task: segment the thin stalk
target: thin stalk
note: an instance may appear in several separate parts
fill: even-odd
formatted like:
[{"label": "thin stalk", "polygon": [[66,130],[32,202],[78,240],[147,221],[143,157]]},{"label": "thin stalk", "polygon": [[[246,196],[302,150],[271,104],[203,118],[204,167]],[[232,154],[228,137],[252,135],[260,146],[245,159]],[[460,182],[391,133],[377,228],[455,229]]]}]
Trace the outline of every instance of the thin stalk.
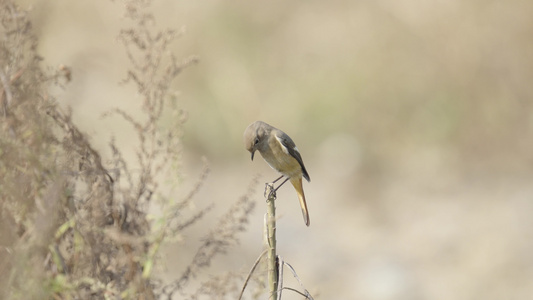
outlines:
[{"label": "thin stalk", "polygon": [[276,228],[275,205],[276,195],[274,190],[270,186],[270,192],[268,193],[267,204],[267,220],[266,224],[267,228],[266,232],[268,245],[267,246],[267,261],[268,275],[269,299],[276,300],[278,299],[277,295],[278,283],[279,282],[278,275],[277,257],[276,252],[277,248],[276,243]]}]

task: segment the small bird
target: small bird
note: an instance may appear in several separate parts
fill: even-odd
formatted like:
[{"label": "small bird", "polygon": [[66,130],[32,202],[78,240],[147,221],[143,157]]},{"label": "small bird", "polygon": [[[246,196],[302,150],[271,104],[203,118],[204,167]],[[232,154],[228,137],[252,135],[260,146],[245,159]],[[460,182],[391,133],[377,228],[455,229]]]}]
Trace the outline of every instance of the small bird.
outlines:
[{"label": "small bird", "polygon": [[271,167],[283,175],[273,182],[274,183],[285,176],[287,177],[274,191],[278,190],[288,179],[296,190],[300,203],[305,223],[308,227],[310,223],[308,210],[302,184],[302,176],[310,183],[310,178],[305,167],[301,156],[293,140],[284,132],[262,121],[256,121],[248,126],[244,133],[244,139],[245,147],[251,154],[251,159],[253,160],[256,149]]}]

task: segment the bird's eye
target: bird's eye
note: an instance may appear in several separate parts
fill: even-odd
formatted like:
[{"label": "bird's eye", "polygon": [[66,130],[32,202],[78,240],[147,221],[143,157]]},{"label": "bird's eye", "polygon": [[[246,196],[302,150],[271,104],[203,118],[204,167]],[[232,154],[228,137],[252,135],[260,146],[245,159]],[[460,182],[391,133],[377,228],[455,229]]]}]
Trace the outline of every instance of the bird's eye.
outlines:
[{"label": "bird's eye", "polygon": [[255,145],[259,143],[259,139],[256,138],[254,142],[254,146]]}]

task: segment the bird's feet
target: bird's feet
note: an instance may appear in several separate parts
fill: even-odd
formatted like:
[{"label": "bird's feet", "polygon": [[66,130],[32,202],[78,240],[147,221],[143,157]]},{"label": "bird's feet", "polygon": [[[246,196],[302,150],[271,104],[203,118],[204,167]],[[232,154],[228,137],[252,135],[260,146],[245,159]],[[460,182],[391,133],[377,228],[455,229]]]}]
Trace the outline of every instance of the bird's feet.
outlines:
[{"label": "bird's feet", "polygon": [[[276,190],[278,189],[274,189],[274,183],[265,183],[265,186],[264,197],[268,199],[267,200],[272,198],[275,199],[276,199]],[[267,196],[268,194],[268,198]]]}]

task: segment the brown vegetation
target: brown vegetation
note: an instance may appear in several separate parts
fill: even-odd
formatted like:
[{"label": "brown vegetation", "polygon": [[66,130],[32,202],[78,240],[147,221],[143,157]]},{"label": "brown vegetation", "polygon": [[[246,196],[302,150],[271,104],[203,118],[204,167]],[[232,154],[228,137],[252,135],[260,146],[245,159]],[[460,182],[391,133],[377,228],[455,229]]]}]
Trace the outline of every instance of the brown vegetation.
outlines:
[{"label": "brown vegetation", "polygon": [[[142,116],[137,118],[118,108],[108,113],[106,117],[121,117],[134,128],[139,146],[136,152],[137,161],[134,166],[125,160],[118,144],[111,140],[112,157],[105,162],[101,153],[91,146],[90,138],[78,128],[69,111],[62,110],[48,93],[50,86],[67,84],[73,75],[67,66],[45,72],[36,51],[37,40],[26,12],[9,1],[0,3],[1,34],[0,63],[1,96],[0,138],[0,269],[1,299],[170,299],[175,292],[193,295],[218,295],[238,291],[219,288],[211,289],[205,288],[214,285],[213,281],[186,293],[188,285],[215,257],[237,241],[236,234],[243,230],[254,204],[249,198],[250,191],[231,206],[228,212],[202,242],[193,260],[182,272],[182,276],[169,283],[162,282],[153,276],[154,264],[158,263],[158,252],[162,243],[200,221],[211,207],[205,207],[192,214],[183,210],[193,199],[208,173],[207,164],[196,187],[184,199],[177,199],[172,192],[163,192],[160,182],[167,182],[176,177],[181,150],[181,128],[186,119],[172,95],[170,83],[186,67],[197,61],[195,57],[180,61],[170,53],[168,47],[179,35],[173,30],[157,31],[153,16],[146,12],[149,2],[126,1],[125,17],[132,25],[120,32],[119,39],[125,47],[131,65],[124,83],[134,85],[140,95]],[[154,204],[164,212],[154,220],[148,219],[148,210]],[[168,130],[162,124],[161,119],[170,117],[174,121]],[[237,279],[232,276],[221,276],[220,282]]]}]

